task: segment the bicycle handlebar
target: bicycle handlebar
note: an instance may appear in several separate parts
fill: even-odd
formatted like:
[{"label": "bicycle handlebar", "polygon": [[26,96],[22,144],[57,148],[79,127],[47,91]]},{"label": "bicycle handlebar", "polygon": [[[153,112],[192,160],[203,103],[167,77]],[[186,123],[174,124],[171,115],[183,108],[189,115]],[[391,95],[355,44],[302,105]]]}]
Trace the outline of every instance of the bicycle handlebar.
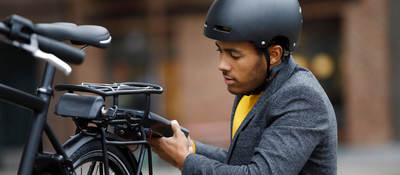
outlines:
[{"label": "bicycle handlebar", "polygon": [[43,51],[51,53],[55,55],[65,61],[70,63],[77,64],[81,64],[83,61],[85,57],[85,53],[82,51],[66,44],[38,35],[37,34],[37,38],[39,43],[39,48]]},{"label": "bicycle handlebar", "polygon": [[[53,54],[63,60],[70,63],[77,64],[81,64],[83,61],[85,56],[84,52],[80,51],[80,50],[68,45],[58,41],[39,35],[37,35],[37,39],[39,46],[39,47],[42,51],[47,52]],[[5,36],[10,37],[11,29],[6,25],[2,22],[0,22],[0,33],[4,34]],[[30,35],[25,33],[20,32],[16,39],[21,40],[25,42],[29,42],[30,40]]]}]

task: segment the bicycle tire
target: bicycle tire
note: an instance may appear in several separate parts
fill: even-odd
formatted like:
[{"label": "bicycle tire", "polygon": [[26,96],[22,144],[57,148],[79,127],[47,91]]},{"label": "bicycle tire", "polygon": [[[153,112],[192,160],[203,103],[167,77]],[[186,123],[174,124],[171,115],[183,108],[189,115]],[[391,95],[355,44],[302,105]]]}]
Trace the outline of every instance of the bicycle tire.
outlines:
[{"label": "bicycle tire", "polygon": [[[89,172],[100,172],[100,171],[104,165],[103,158],[103,153],[100,140],[96,140],[83,145],[75,151],[72,154],[70,158],[72,160],[76,175],[86,174],[90,174]],[[107,151],[110,175],[115,174],[122,175],[126,175],[135,174],[137,168],[137,164],[132,164],[132,162],[128,161],[128,158],[124,155],[119,147],[114,145],[107,145]],[[83,174],[83,171],[88,172]],[[86,166],[89,165],[89,167]]]}]

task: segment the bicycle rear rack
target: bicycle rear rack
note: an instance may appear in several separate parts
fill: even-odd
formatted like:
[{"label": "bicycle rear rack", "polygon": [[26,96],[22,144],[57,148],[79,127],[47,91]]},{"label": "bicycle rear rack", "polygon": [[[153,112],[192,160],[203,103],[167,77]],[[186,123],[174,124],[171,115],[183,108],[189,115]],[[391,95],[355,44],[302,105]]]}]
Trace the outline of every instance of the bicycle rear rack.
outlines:
[{"label": "bicycle rear rack", "polygon": [[137,94],[160,94],[163,92],[163,88],[161,86],[153,84],[140,82],[132,82],[114,83],[110,84],[92,83],[85,83],[85,82],[80,85],[76,85],[64,84],[56,85],[55,88],[58,91],[74,91],[94,93],[96,94],[104,97],[109,96],[124,95]]},{"label": "bicycle rear rack", "polygon": [[[105,165],[108,169],[108,160],[106,152],[107,152],[106,144],[123,145],[133,145],[142,144],[145,146],[140,150],[139,163],[137,173],[137,175],[140,174],[143,163],[144,156],[146,151],[148,152],[149,173],[152,174],[152,168],[151,151],[149,143],[146,140],[146,136],[150,130],[151,126],[151,122],[149,118],[150,110],[150,94],[160,94],[163,92],[163,88],[161,86],[153,84],[140,82],[124,82],[122,83],[113,83],[109,84],[93,83],[83,83],[79,85],[61,84],[54,87],[56,91],[67,91],[71,93],[75,91],[80,92],[84,92],[93,93],[103,97],[104,101],[106,96],[113,96],[113,105],[118,107],[118,95],[126,95],[145,94],[145,107],[143,117],[143,119],[140,124],[144,128],[140,131],[142,134],[144,140],[134,141],[110,141],[106,139],[106,128],[104,127],[101,128],[102,145],[104,153],[104,157]],[[106,174],[108,174],[108,170],[106,170]]]}]

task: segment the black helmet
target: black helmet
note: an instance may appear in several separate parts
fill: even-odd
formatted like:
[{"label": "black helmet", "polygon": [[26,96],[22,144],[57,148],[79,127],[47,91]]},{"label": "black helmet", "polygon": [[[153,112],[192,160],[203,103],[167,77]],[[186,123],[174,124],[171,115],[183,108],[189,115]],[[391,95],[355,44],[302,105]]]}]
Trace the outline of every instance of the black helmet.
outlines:
[{"label": "black helmet", "polygon": [[290,52],[294,50],[301,29],[302,19],[301,9],[298,0],[215,0],[209,9],[204,27],[204,34],[208,37],[212,39],[224,41],[252,41],[257,47],[262,48],[268,47],[272,40],[278,37],[282,37],[286,39],[288,43],[287,48]]}]

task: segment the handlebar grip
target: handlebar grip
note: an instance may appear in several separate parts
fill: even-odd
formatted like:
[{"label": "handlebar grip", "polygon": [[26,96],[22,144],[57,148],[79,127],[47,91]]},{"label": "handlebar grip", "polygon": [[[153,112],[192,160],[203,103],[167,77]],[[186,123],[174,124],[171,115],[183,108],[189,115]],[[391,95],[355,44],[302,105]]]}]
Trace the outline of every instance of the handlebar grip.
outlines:
[{"label": "handlebar grip", "polygon": [[84,52],[80,51],[80,50],[68,45],[61,42],[57,41],[38,35],[37,34],[37,38],[39,45],[39,47],[42,51],[54,54],[54,55],[67,62],[75,64],[81,64],[83,61],[85,56]]}]

